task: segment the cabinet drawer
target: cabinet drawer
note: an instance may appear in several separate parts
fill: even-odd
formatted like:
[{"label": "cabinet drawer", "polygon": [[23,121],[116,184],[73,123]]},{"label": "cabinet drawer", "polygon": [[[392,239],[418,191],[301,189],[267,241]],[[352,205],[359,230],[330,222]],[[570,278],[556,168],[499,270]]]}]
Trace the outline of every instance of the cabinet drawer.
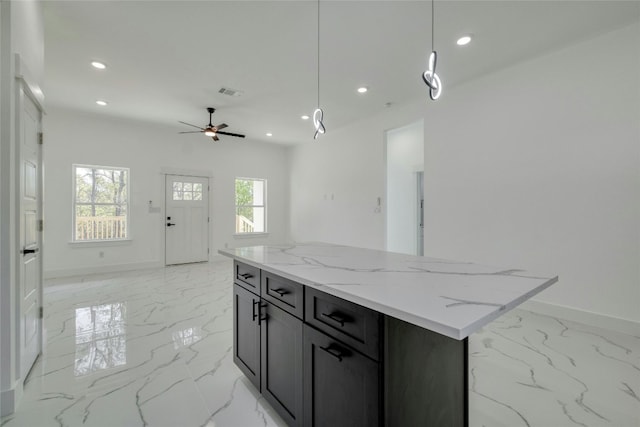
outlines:
[{"label": "cabinet drawer", "polygon": [[249,290],[258,294],[260,289],[260,269],[234,260],[234,281]]},{"label": "cabinet drawer", "polygon": [[380,313],[309,287],[306,291],[305,302],[305,322],[352,347],[375,360],[380,360],[380,342],[382,319]]},{"label": "cabinet drawer", "polygon": [[261,281],[261,294],[262,298],[278,307],[302,320],[304,309],[304,286],[300,284],[265,271],[263,271]]}]

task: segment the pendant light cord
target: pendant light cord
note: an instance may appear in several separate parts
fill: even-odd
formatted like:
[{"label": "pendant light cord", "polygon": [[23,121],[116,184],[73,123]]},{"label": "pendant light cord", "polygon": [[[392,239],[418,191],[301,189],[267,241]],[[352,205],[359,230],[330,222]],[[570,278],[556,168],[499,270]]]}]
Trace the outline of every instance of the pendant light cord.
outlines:
[{"label": "pendant light cord", "polygon": [[432,0],[431,3],[431,9],[432,15],[431,13],[432,23],[432,32],[431,36],[432,40],[432,51],[435,50],[434,47],[434,7],[434,0]]},{"label": "pendant light cord", "polygon": [[317,107],[320,108],[320,0],[318,0],[317,3]]},{"label": "pendant light cord", "polygon": [[314,135],[314,139],[317,139],[320,134],[324,134],[326,130],[323,123],[323,111],[320,107],[320,0],[317,0],[317,107],[313,114],[313,118],[314,126],[316,131]]}]

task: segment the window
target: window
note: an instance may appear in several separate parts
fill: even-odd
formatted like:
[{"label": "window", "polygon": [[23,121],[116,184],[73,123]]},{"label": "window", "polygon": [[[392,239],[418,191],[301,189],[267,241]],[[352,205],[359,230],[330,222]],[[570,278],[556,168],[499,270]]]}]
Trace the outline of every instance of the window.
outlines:
[{"label": "window", "polygon": [[235,183],[236,205],[236,234],[259,233],[266,232],[266,180],[262,179],[236,178]]},{"label": "window", "polygon": [[128,239],[129,234],[128,228],[129,194],[129,170],[124,168],[78,165],[74,165],[74,204],[73,208],[74,216],[73,241],[103,241]]},{"label": "window", "polygon": [[202,200],[203,191],[203,187],[202,183],[185,182],[181,182],[175,181],[173,184],[173,195],[172,199],[175,201],[198,201]]}]

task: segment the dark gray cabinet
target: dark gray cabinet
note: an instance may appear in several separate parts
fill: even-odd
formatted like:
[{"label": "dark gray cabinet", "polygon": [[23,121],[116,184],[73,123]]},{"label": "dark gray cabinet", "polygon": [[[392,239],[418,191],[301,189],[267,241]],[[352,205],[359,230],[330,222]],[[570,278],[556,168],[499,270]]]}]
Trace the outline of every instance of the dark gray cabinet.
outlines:
[{"label": "dark gray cabinet", "polygon": [[[286,283],[265,274],[261,284],[261,273],[259,269],[240,263],[235,263],[234,302],[234,362],[250,380],[285,421],[291,426],[303,426],[302,360],[303,342],[302,312],[303,302],[302,297],[303,287],[295,282]],[[292,313],[297,313],[295,301],[298,301],[300,318],[295,317]],[[288,310],[280,308],[277,304]]]},{"label": "dark gray cabinet", "polygon": [[262,309],[263,317],[261,324],[261,389],[264,397],[277,411],[290,426],[303,426],[303,405],[302,356],[303,325],[301,320],[270,303],[265,303]]},{"label": "dark gray cabinet", "polygon": [[380,379],[381,370],[378,362],[372,360],[337,340],[305,324],[304,329],[304,402],[305,426],[314,427],[335,427],[339,426],[360,427],[379,426],[381,407]]},{"label": "dark gray cabinet", "polygon": [[234,284],[233,300],[234,316],[234,362],[256,387],[260,390],[260,371],[261,365],[260,350],[260,327],[259,310],[260,298],[237,284]]},{"label": "dark gray cabinet", "polygon": [[439,426],[468,427],[468,339],[456,340],[334,296],[263,270],[236,261],[234,268],[234,362],[261,392],[265,398],[290,426],[321,427],[376,427]]}]

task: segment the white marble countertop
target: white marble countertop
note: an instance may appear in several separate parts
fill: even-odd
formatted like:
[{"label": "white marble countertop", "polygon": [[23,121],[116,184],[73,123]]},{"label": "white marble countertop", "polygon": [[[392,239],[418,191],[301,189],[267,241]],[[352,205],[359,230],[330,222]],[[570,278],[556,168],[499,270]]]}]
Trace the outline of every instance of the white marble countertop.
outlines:
[{"label": "white marble countertop", "polygon": [[543,276],[516,269],[497,268],[475,264],[322,243],[304,243],[306,244],[257,246],[220,250],[221,254],[306,285],[315,287],[325,292],[452,338],[462,340],[488,323],[545,289],[558,280],[558,276]]}]

